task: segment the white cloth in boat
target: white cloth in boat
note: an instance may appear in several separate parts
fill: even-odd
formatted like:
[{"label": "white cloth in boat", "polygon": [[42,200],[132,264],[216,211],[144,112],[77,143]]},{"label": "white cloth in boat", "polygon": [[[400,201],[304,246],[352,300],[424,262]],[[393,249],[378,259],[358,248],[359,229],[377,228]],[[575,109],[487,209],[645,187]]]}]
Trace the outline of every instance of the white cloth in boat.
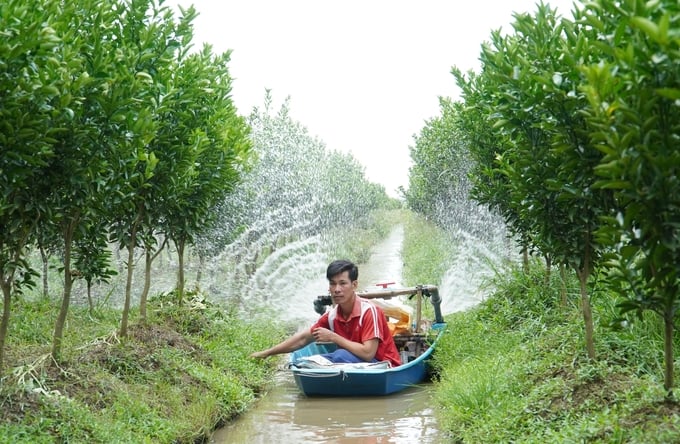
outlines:
[{"label": "white cloth in boat", "polygon": [[290,368],[315,369],[320,369],[324,368],[331,369],[386,369],[391,367],[389,361],[371,362],[345,363],[335,363],[320,355],[312,355],[310,356],[302,357],[298,359],[290,364]]}]

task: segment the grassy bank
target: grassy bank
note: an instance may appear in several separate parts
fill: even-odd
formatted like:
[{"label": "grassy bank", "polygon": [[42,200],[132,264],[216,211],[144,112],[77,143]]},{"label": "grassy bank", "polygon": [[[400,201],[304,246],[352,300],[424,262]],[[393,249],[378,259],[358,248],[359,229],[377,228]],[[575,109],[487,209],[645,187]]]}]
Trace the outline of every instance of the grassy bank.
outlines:
[{"label": "grassy bank", "polygon": [[[568,305],[560,306],[562,282],[556,270],[546,285],[544,264],[535,261],[527,274],[510,265],[501,268],[489,286],[493,290],[485,302],[470,311],[445,316],[449,327],[434,356],[439,378],[435,385],[435,397],[440,427],[449,434],[452,443],[663,443],[680,442],[680,408],[677,403],[666,400],[663,388],[663,328],[661,320],[653,314],[624,325],[617,322],[616,296],[602,292],[595,284],[591,290],[596,332],[597,360],[587,360],[577,281],[573,275],[567,279]],[[403,250],[406,280],[417,283],[428,280],[436,284],[454,253],[459,255],[448,234],[431,225],[412,219],[406,225],[406,237]]]},{"label": "grassy bank", "polygon": [[494,281],[495,293],[474,310],[447,316],[451,331],[440,344],[435,358],[441,377],[436,390],[436,397],[440,410],[440,425],[450,433],[452,442],[467,443],[491,442],[538,443],[667,443],[680,441],[680,409],[678,404],[664,400],[662,358],[662,324],[653,314],[615,331],[612,327],[618,313],[611,295],[594,294],[597,360],[587,360],[583,335],[583,321],[577,305],[577,281],[570,282],[570,304],[566,307],[559,306],[559,283],[555,278],[547,287],[543,281],[544,267],[535,263],[528,274],[512,268]]},{"label": "grassy bank", "polygon": [[120,315],[118,310],[99,310],[93,318],[82,308],[72,308],[65,337],[63,362],[56,363],[48,357],[55,307],[48,301],[16,304],[8,350],[11,371],[3,374],[0,401],[3,417],[0,427],[0,442],[17,443],[65,442],[80,443],[143,443],[196,442],[206,439],[214,428],[246,409],[269,379],[272,368],[257,364],[246,357],[253,347],[262,346],[282,331],[265,331],[207,302],[198,294],[193,294],[182,307],[175,306],[172,295],[157,297],[151,301],[150,317],[146,325],[134,324],[125,339],[115,333]]},{"label": "grassy bank", "polygon": [[441,425],[452,434],[452,441],[469,443],[484,442],[572,443],[589,442],[616,443],[667,443],[680,441],[680,409],[676,403],[664,401],[662,359],[662,327],[658,317],[650,316],[626,326],[624,330],[614,330],[611,326],[618,313],[611,295],[595,295],[595,305],[597,360],[588,360],[583,335],[583,320],[577,305],[576,281],[571,282],[571,304],[565,308],[558,305],[559,282],[546,286],[543,281],[544,267],[536,263],[528,274],[512,269],[494,281],[495,293],[479,307],[469,312],[448,316],[450,332],[437,351],[436,361],[441,373],[436,395],[441,411]]},{"label": "grassy bank", "polygon": [[423,284],[440,285],[443,276],[449,267],[456,252],[456,248],[451,237],[440,229],[411,212],[404,212],[402,219],[404,226],[404,241],[402,246],[403,272],[404,285],[409,286]]}]

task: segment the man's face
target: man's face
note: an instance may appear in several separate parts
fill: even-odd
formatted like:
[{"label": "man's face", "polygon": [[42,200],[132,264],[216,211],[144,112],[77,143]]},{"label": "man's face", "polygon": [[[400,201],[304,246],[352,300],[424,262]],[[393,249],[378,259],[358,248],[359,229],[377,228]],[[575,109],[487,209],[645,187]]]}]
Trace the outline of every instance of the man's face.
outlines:
[{"label": "man's face", "polygon": [[332,277],[329,281],[329,291],[332,297],[334,304],[341,304],[349,299],[353,295],[357,285],[357,281],[351,281],[347,270]]}]

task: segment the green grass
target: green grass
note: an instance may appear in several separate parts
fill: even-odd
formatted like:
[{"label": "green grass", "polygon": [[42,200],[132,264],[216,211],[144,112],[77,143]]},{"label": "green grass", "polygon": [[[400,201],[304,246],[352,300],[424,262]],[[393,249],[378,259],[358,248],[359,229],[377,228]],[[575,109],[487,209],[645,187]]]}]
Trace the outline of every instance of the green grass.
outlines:
[{"label": "green grass", "polygon": [[72,307],[65,335],[63,362],[55,363],[48,357],[55,306],[47,300],[16,303],[8,348],[9,362],[0,386],[0,403],[4,416],[0,426],[0,442],[24,443],[57,442],[96,443],[191,443],[208,438],[214,429],[245,410],[268,385],[275,367],[271,362],[257,362],[247,357],[252,350],[284,336],[284,328],[273,326],[267,333],[218,306],[205,302],[200,294],[194,293],[181,308],[173,304],[171,295],[159,296],[151,301],[148,325],[132,324],[127,338],[120,338],[117,333],[120,311],[101,309],[96,317],[90,317],[85,308]]},{"label": "green grass", "polygon": [[[401,220],[404,226],[404,239],[401,251],[403,265],[402,277],[404,286],[429,285],[440,286],[441,280],[453,261],[456,247],[451,236],[433,224],[419,217],[411,212],[403,212]],[[432,319],[434,315],[434,310],[430,302],[422,303],[422,314],[424,319]],[[413,307],[416,305],[416,300],[407,300],[407,304]]]},{"label": "green grass", "polygon": [[596,324],[597,360],[589,360],[586,356],[582,321],[575,292],[576,280],[569,281],[570,303],[566,308],[559,305],[559,282],[543,283],[543,267],[536,262],[527,274],[511,267],[492,283],[496,291],[476,309],[447,316],[449,332],[442,339],[434,356],[440,378],[435,389],[441,427],[450,434],[453,443],[649,443],[676,442],[680,441],[680,407],[674,402],[665,402],[663,389],[661,324],[652,314],[618,332],[609,327],[618,316],[614,296],[593,292],[593,307]]},{"label": "green grass", "polygon": [[[479,306],[466,312],[446,315],[447,331],[440,341],[434,357],[437,378],[434,391],[439,427],[456,443],[659,443],[680,442],[680,408],[677,403],[666,401],[663,386],[663,325],[656,315],[648,313],[640,320],[621,325],[616,297],[600,286],[596,275],[592,281],[590,293],[595,325],[596,360],[588,360],[585,348],[583,319],[579,309],[580,294],[575,276],[570,272],[566,283],[567,305],[562,306],[560,293],[563,286],[558,270],[553,270],[546,282],[546,267],[539,261],[533,261],[526,273],[512,265],[498,265],[496,278],[483,284],[492,289],[490,296]],[[439,280],[451,262],[456,246],[449,235],[435,226],[412,217],[407,219],[405,244],[402,251],[406,281],[411,285],[427,282],[439,285]]]}]

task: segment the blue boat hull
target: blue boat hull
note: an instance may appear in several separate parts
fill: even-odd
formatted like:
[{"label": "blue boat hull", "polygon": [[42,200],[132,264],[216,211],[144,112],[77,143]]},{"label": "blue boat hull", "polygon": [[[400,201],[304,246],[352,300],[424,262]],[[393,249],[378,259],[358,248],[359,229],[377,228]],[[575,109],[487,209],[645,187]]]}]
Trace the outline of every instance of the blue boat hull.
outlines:
[{"label": "blue boat hull", "polygon": [[[392,368],[384,369],[327,368],[317,369],[302,369],[291,367],[295,381],[299,389],[307,396],[380,396],[392,394],[424,381],[428,378],[429,372],[428,361],[434,351],[436,344],[444,331],[445,324],[436,324],[432,327],[439,331],[435,339],[428,349],[415,359],[407,364]],[[320,344],[312,343],[290,355],[290,364],[303,357],[331,352],[335,349],[335,344]]]}]

